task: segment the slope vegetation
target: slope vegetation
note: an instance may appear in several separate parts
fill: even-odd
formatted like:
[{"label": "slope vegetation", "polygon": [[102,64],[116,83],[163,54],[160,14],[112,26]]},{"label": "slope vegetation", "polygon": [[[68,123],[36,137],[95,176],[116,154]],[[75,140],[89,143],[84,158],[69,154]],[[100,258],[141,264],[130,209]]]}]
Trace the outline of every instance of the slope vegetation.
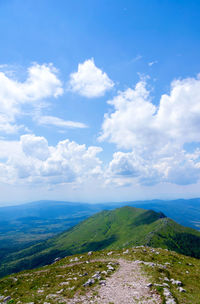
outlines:
[{"label": "slope vegetation", "polygon": [[113,249],[128,248],[133,246],[142,245],[165,248],[187,255],[198,258],[200,257],[200,232],[180,225],[170,219],[165,217],[164,214],[153,211],[130,207],[124,207],[109,211],[104,211],[94,215],[67,231],[46,241],[30,247],[15,254],[11,254],[3,262],[0,269],[0,276],[25,269],[41,266],[51,263],[53,259],[59,256],[62,257],[74,254],[87,252],[91,250],[94,251],[106,249]]}]

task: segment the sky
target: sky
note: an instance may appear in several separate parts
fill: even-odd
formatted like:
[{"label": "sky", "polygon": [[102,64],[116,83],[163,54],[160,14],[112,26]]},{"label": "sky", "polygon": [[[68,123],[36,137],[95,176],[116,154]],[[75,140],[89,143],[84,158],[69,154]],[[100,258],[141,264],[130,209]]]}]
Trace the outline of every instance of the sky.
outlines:
[{"label": "sky", "polygon": [[188,198],[200,196],[200,2],[196,0],[139,0],[58,0],[0,0],[0,188],[1,194],[0,203],[15,203],[46,199],[86,202],[128,201],[132,200]]}]

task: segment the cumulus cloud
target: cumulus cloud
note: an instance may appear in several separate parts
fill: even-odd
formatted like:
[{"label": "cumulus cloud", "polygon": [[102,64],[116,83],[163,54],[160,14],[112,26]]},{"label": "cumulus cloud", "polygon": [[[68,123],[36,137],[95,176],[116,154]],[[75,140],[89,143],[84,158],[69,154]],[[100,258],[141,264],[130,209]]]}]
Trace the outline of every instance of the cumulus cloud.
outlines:
[{"label": "cumulus cloud", "polygon": [[[0,131],[7,133],[12,133],[17,132],[19,128],[23,128],[23,126],[18,126],[15,122],[18,116],[22,115],[24,106],[34,106],[40,102],[43,99],[50,97],[57,97],[63,93],[62,85],[61,81],[57,78],[57,71],[52,64],[46,65],[47,64],[40,65],[35,63],[28,69],[27,74],[28,74],[27,78],[24,82],[20,82],[10,77],[4,72],[0,72]],[[6,127],[4,126],[6,121]]]},{"label": "cumulus cloud", "polygon": [[79,122],[73,121],[64,120],[58,117],[52,116],[41,116],[37,118],[37,123],[39,123],[41,125],[50,125],[63,128],[87,128],[87,125],[83,123]]},{"label": "cumulus cloud", "polygon": [[[80,184],[91,179],[95,178],[96,181],[102,172],[102,163],[96,155],[103,150],[99,147],[91,146],[87,148],[85,145],[80,145],[67,139],[59,142],[56,146],[49,146],[46,138],[40,136],[36,136],[32,134],[27,134],[21,136],[19,141],[12,142],[4,141],[0,141],[3,145],[5,142],[5,148],[0,155],[2,159],[0,163],[0,180],[7,183],[25,183],[29,184],[40,183],[45,183],[49,185],[56,184],[71,183]],[[6,149],[10,152],[6,155]],[[9,149],[13,147],[12,151]]]},{"label": "cumulus cloud", "polygon": [[84,62],[79,64],[78,67],[78,71],[70,75],[69,88],[70,90],[79,94],[85,97],[90,98],[99,97],[104,95],[106,91],[110,90],[114,85],[113,81],[108,77],[106,73],[96,66],[93,59],[89,59]]},{"label": "cumulus cloud", "polygon": [[21,143],[22,150],[26,156],[35,158],[41,160],[46,160],[50,154],[47,140],[43,137],[36,136],[34,135],[28,134],[26,135],[22,135],[20,141],[20,145]]},{"label": "cumulus cloud", "polygon": [[149,186],[162,182],[169,183],[173,183],[179,185],[186,185],[195,183],[199,180],[200,176],[200,157],[194,159],[193,157],[184,151],[177,151],[177,153],[172,153],[167,158],[157,154],[150,154],[148,159],[141,155],[137,155],[133,152],[118,152],[114,153],[113,158],[109,165],[107,172],[107,179],[111,181],[121,185],[129,183],[142,185]]},{"label": "cumulus cloud", "polygon": [[145,82],[141,81],[136,85],[135,89],[128,89],[124,92],[119,92],[119,95],[112,100],[108,101],[109,104],[113,106],[115,111],[110,114],[105,114],[104,121],[102,127],[102,133],[99,139],[102,140],[107,140],[111,142],[116,144],[120,148],[124,148],[128,149],[134,147],[144,149],[144,141],[147,145],[148,140],[152,133],[152,119],[155,112],[157,108],[149,101],[149,93],[145,86]]},{"label": "cumulus cloud", "polygon": [[126,149],[132,152],[119,152],[114,155],[109,167],[109,171],[112,176],[131,177],[137,177],[141,184],[156,183],[161,181],[179,184],[184,184],[195,183],[200,177],[200,160],[198,151],[194,151],[192,155],[183,149],[186,143],[200,143],[200,137],[199,129],[200,125],[200,77],[195,78],[189,78],[181,80],[177,80],[172,83],[170,93],[162,95],[158,107],[151,102],[150,93],[147,89],[145,81],[141,81],[137,83],[134,89],[130,88],[123,92],[121,92],[112,100],[107,102],[114,107],[114,111],[109,114],[105,114],[100,140],[106,140],[115,144],[120,148]]}]

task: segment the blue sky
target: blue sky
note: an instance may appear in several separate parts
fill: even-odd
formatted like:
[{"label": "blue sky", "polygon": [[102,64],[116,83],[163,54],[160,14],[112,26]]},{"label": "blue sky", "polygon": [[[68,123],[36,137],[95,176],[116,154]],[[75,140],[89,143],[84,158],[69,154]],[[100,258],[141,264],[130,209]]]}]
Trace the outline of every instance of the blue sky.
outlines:
[{"label": "blue sky", "polygon": [[57,199],[94,202],[160,198],[192,197],[200,195],[200,57],[200,1],[155,1],[87,0],[83,1],[23,0],[0,0],[0,35],[1,39],[0,57],[0,180],[1,202],[21,202],[39,199]]}]

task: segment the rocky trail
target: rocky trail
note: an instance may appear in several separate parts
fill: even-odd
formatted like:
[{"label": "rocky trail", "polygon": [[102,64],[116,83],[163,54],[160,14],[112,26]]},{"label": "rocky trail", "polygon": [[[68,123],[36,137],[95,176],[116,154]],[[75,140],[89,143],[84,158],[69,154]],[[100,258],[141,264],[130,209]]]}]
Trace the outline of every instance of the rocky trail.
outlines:
[{"label": "rocky trail", "polygon": [[76,296],[72,299],[67,302],[69,304],[81,303],[86,304],[92,303],[105,304],[129,304],[140,303],[151,304],[155,303],[157,304],[162,303],[160,296],[156,292],[156,291],[150,288],[151,284],[143,273],[138,263],[132,262],[127,261],[123,259],[116,260],[119,264],[119,269],[111,276],[106,279],[106,281],[101,283],[100,287],[96,287],[85,295],[83,296]]}]

